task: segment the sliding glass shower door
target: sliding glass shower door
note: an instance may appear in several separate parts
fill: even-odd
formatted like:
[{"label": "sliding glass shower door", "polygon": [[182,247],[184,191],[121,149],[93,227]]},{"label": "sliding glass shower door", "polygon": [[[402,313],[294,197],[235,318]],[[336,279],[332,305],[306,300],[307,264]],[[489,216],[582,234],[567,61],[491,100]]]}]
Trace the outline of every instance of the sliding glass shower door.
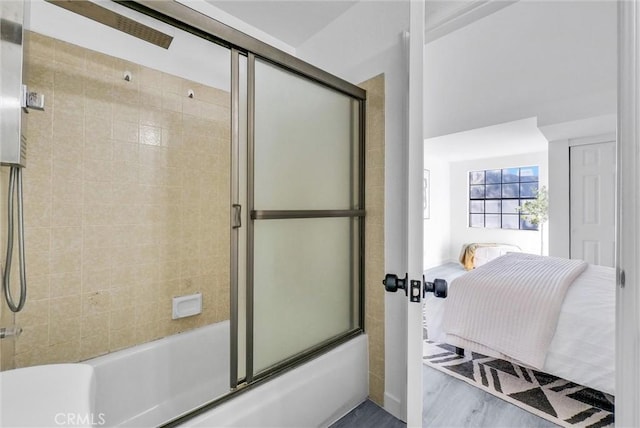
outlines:
[{"label": "sliding glass shower door", "polygon": [[361,105],[358,100],[249,54],[248,59],[248,188],[247,199],[249,218],[247,226],[247,324],[246,373],[248,382],[279,369],[332,342],[358,331],[361,327],[361,254],[364,211],[360,121]]}]

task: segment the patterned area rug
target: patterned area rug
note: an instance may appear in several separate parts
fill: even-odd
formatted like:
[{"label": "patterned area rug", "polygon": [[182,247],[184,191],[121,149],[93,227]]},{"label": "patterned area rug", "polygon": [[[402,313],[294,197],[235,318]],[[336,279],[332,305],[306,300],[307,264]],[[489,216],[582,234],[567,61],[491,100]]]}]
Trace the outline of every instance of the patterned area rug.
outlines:
[{"label": "patterned area rug", "polygon": [[423,362],[427,365],[486,391],[502,399],[561,426],[597,428],[614,426],[614,406],[604,393],[571,382],[560,378],[506,361],[475,353],[469,353],[464,357],[458,356],[452,346],[424,340]]}]

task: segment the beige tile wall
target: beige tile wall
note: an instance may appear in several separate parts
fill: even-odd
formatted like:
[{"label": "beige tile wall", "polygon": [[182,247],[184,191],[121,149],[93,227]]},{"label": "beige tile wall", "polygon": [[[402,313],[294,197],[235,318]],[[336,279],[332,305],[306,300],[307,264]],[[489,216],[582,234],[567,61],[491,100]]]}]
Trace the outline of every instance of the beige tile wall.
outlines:
[{"label": "beige tile wall", "polygon": [[[32,90],[45,94],[46,111],[32,111],[28,117],[28,159],[24,174],[26,247],[29,288],[29,299],[24,311],[16,316],[25,331],[15,345],[16,366],[78,361],[228,318],[229,214],[229,93],[30,32],[26,40],[26,81]],[[177,321],[171,320],[171,297],[202,291],[203,314]],[[130,82],[123,80],[125,70],[133,74]],[[187,89],[194,89],[194,99],[187,98]]]},{"label": "beige tile wall", "polygon": [[365,328],[369,338],[369,395],[373,401],[382,406],[384,401],[384,319],[385,315],[384,306],[384,293],[381,281],[384,276],[384,148],[385,141],[384,75],[379,75],[359,85],[367,91],[366,114],[366,183],[365,196],[366,200],[365,245]]}]

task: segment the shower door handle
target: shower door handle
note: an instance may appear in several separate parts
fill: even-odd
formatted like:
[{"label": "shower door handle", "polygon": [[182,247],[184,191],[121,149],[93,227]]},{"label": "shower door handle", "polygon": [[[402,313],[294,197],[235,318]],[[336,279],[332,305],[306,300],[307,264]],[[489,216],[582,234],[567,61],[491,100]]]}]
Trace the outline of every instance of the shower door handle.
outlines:
[{"label": "shower door handle", "polygon": [[241,227],[241,205],[239,204],[233,204],[232,207],[232,229],[236,229]]}]

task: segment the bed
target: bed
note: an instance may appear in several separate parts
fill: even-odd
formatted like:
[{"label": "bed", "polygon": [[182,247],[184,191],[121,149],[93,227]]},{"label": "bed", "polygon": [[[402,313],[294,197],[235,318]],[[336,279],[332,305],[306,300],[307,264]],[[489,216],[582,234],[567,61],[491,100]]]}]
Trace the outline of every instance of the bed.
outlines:
[{"label": "bed", "polygon": [[[509,253],[469,272],[457,264],[450,264],[426,272],[426,281],[432,281],[437,277],[446,279],[449,284],[449,298],[440,300],[431,295],[425,299],[424,312],[428,338],[433,341],[447,343],[472,351],[499,358],[505,358],[594,389],[615,395],[615,272],[613,268],[586,264],[580,266],[564,259]],[[512,350],[498,345],[490,339],[490,346],[475,337],[466,337],[459,324],[469,323],[483,324],[472,316],[489,312],[481,308],[482,294],[469,297],[471,303],[463,310],[456,295],[478,292],[486,286],[492,291],[486,292],[487,301],[498,302],[505,297],[492,286],[500,282],[500,276],[524,258],[528,262],[546,264],[550,261],[559,264],[571,263],[573,269],[561,298],[554,295],[551,306],[558,304],[557,321],[552,320],[552,328],[545,333],[549,336],[548,344],[542,344],[542,358],[524,353],[516,345]],[[520,317],[525,329],[545,322],[547,317],[540,321],[540,303],[533,303],[529,316],[536,322]],[[550,282],[540,280],[546,273],[537,278],[531,269],[523,269],[518,275],[528,275],[540,284]],[[500,313],[502,308],[513,305],[498,303],[492,314]],[[506,323],[502,322],[484,330],[500,330]],[[527,313],[527,309],[520,309],[520,313]]]}]

